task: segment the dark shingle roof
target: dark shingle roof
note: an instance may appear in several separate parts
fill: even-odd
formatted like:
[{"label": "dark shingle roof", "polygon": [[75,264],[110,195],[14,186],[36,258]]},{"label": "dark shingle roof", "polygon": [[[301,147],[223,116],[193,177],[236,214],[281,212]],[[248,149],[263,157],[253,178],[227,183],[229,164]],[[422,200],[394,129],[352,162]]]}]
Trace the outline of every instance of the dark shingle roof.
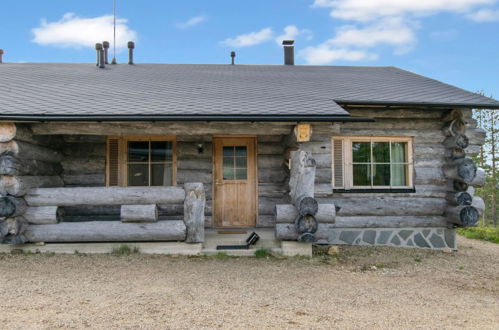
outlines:
[{"label": "dark shingle roof", "polygon": [[136,64],[132,66],[123,64],[100,69],[91,64],[0,64],[0,115],[109,115],[272,115],[276,116],[297,115],[326,116],[349,114],[337,104],[420,105],[499,108],[499,102],[434,80],[392,67],[287,66],[239,65]]}]

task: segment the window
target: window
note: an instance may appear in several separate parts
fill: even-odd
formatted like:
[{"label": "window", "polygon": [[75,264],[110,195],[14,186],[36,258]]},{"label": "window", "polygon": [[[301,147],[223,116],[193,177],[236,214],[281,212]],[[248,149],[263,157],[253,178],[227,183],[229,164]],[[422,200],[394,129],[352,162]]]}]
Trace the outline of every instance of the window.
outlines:
[{"label": "window", "polygon": [[223,180],[247,180],[247,146],[223,146]]},{"label": "window", "polygon": [[176,184],[176,167],[175,142],[173,137],[157,137],[138,136],[136,137],[109,137],[107,151],[107,186],[139,186],[143,187],[152,186],[171,186]]},{"label": "window", "polygon": [[412,188],[412,175],[413,171],[412,158],[412,138],[378,137],[335,137],[332,142],[333,150],[333,187],[336,189],[391,189]]}]

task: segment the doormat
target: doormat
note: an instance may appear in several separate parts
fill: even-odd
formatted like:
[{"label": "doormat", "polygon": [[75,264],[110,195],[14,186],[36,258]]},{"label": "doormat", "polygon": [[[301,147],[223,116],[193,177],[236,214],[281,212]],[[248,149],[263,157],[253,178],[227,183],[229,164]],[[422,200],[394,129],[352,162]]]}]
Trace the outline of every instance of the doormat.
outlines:
[{"label": "doormat", "polygon": [[216,233],[221,234],[247,234],[247,231],[241,231],[233,230],[235,231],[229,230],[221,230]]}]

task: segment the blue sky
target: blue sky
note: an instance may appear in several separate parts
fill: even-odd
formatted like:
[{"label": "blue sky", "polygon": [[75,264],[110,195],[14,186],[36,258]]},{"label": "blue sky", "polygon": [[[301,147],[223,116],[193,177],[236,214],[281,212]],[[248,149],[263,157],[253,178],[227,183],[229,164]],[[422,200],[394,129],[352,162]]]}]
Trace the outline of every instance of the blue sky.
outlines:
[{"label": "blue sky", "polygon": [[[256,0],[252,1],[202,0],[169,1],[147,0],[118,0],[118,61],[126,61],[126,54],[121,47],[129,38],[136,41],[136,61],[154,63],[229,63],[231,49],[237,52],[237,64],[282,64],[282,50],[278,43],[282,38],[296,38],[297,64],[344,65],[388,65],[400,67],[421,74],[473,91],[481,90],[499,99],[499,0]],[[4,61],[9,62],[92,62],[95,57],[93,44],[111,37],[113,0],[64,1],[60,0],[19,0],[4,2],[0,10],[0,48],[5,49]]]}]

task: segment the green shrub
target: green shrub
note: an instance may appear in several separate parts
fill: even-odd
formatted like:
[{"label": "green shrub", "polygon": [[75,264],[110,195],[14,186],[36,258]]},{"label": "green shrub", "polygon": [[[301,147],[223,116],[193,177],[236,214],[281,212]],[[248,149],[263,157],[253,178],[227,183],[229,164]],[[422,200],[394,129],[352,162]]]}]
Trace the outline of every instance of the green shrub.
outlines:
[{"label": "green shrub", "polygon": [[272,255],[271,254],[269,250],[264,248],[261,248],[255,251],[255,257],[258,258],[268,258]]},{"label": "green shrub", "polygon": [[126,244],[121,244],[120,246],[113,248],[112,254],[123,256],[121,255],[127,255],[136,254],[140,252],[138,247],[136,246],[132,247]]},{"label": "green shrub", "polygon": [[473,227],[469,228],[463,228],[457,229],[457,233],[468,238],[482,240],[494,243],[499,244],[499,228],[489,227]]}]

